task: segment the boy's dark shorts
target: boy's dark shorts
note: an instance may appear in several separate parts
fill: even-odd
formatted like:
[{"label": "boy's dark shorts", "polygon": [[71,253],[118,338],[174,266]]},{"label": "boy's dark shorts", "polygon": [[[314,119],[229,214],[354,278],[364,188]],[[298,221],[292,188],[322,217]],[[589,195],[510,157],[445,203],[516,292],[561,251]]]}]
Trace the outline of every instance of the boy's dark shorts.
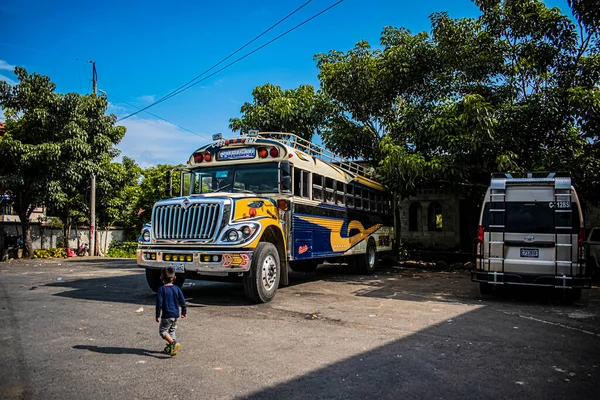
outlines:
[{"label": "boy's dark shorts", "polygon": [[177,330],[177,318],[161,318],[159,326],[159,333],[162,338],[164,338],[167,333],[174,339],[175,333],[176,328]]}]

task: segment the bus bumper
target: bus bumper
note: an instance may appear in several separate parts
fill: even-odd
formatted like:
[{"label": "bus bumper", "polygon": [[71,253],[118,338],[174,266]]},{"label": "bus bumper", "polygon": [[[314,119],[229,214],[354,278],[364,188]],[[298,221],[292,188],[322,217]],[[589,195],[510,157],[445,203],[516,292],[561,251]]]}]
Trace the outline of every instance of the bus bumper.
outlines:
[{"label": "bus bumper", "polygon": [[253,251],[248,251],[239,249],[207,250],[189,250],[160,248],[139,248],[136,255],[138,267],[149,269],[160,269],[166,267],[173,267],[176,273],[195,273],[205,275],[226,275],[232,273],[241,273],[249,271],[253,255]]}]

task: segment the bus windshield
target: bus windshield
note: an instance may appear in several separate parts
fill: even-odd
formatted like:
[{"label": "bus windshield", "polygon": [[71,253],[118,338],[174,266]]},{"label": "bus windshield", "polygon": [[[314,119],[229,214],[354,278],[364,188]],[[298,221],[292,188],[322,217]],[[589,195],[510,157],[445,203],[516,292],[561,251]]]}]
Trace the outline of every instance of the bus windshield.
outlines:
[{"label": "bus windshield", "polygon": [[216,192],[233,193],[275,193],[279,192],[279,187],[278,182],[279,172],[277,163],[250,164],[208,167],[204,167],[196,169],[191,172],[191,194],[210,193]]}]

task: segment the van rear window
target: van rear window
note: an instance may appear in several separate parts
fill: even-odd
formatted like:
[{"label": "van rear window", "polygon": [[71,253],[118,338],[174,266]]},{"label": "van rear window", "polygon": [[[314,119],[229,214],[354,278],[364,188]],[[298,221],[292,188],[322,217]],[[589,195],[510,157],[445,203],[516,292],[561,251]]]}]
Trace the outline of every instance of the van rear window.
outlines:
[{"label": "van rear window", "polygon": [[[572,227],[572,233],[578,233],[580,225],[580,219],[579,212],[576,202],[572,203],[571,208],[572,212],[565,212],[566,209],[562,208],[558,211],[551,207],[549,202],[487,202],[484,207],[483,224],[485,231],[502,231],[502,228],[490,228],[490,225],[495,226],[500,226],[505,225],[505,231],[513,233],[556,233],[555,227]],[[505,215],[501,212],[490,212],[490,209],[506,209]]]}]

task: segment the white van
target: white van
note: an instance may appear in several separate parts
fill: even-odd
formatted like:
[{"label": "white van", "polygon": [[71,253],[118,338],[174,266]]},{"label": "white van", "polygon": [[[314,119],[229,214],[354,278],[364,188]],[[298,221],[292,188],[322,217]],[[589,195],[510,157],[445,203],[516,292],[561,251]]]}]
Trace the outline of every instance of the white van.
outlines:
[{"label": "white van", "polygon": [[472,281],[480,283],[481,294],[488,294],[492,292],[495,285],[516,285],[552,287],[567,290],[567,295],[576,300],[581,296],[581,289],[590,287],[591,281],[586,270],[584,240],[583,217],[579,200],[568,175],[557,173],[529,173],[518,176],[514,174],[494,173],[491,179],[491,184],[486,193],[482,207],[476,241],[474,270],[472,272]]}]

